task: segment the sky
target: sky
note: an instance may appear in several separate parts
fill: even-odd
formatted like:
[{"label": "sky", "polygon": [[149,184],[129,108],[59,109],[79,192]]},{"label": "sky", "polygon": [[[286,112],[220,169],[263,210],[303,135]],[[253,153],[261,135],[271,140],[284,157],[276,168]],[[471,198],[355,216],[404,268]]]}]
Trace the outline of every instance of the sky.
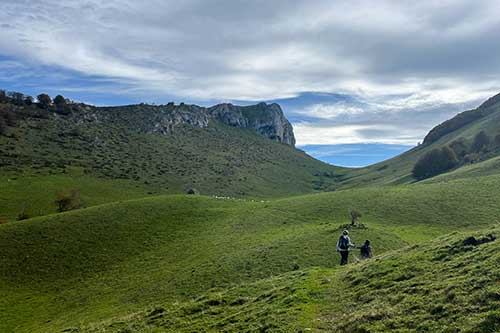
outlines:
[{"label": "sky", "polygon": [[500,91],[500,42],[500,8],[497,1],[454,1],[288,0],[143,0],[1,0],[0,5],[0,89],[21,91],[34,96],[43,91],[53,95],[60,93],[74,100],[99,105],[117,105],[141,102],[164,103],[171,101],[210,105],[222,102],[249,104],[256,102],[278,102],[293,125],[299,148],[324,161],[347,166],[362,166],[394,156],[417,144],[432,127],[461,111],[476,107],[484,100]]}]

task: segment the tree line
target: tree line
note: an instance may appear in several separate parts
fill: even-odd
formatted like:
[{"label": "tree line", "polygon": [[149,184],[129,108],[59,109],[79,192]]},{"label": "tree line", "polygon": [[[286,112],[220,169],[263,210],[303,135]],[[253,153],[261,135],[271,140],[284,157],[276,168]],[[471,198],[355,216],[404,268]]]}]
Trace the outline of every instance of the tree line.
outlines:
[{"label": "tree line", "polygon": [[493,141],[484,131],[479,131],[470,143],[463,138],[454,141],[448,145],[441,148],[435,148],[430,151],[419,158],[415,164],[411,174],[418,180],[429,178],[450,170],[458,166],[469,163],[473,163],[481,159],[481,157],[492,149],[500,146],[500,134],[496,135]]},{"label": "tree line", "polygon": [[4,135],[7,133],[8,127],[15,127],[17,123],[17,116],[22,112],[15,112],[18,111],[23,111],[36,110],[30,116],[42,118],[48,118],[48,112],[52,111],[59,114],[68,115],[72,112],[72,104],[74,104],[71,100],[67,99],[61,95],[58,95],[53,99],[46,93],[39,94],[36,99],[31,96],[18,92],[13,91],[9,92],[4,90],[0,90],[0,135]]}]

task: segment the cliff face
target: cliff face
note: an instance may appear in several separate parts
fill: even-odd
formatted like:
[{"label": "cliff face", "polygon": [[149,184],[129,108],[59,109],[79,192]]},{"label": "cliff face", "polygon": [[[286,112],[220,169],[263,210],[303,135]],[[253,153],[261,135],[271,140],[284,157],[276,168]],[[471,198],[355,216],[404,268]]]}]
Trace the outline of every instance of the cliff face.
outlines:
[{"label": "cliff face", "polygon": [[212,107],[207,110],[211,117],[223,123],[236,127],[252,129],[263,136],[275,141],[281,142],[295,147],[295,139],[292,126],[284,115],[279,105],[275,103],[271,104],[261,103],[256,105],[242,107],[229,104],[222,104]]},{"label": "cliff face", "polygon": [[81,111],[74,115],[78,121],[97,122],[108,122],[119,123],[129,128],[149,133],[156,133],[165,134],[175,131],[175,127],[182,124],[203,128],[208,126],[210,121],[216,121],[231,126],[253,130],[265,137],[275,141],[295,146],[295,139],[292,127],[278,104],[270,104],[262,103],[250,106],[237,106],[230,104],[221,104],[206,108],[195,105],[177,104],[170,103],[166,105],[155,106],[143,104],[119,107],[98,107],[82,106]]}]

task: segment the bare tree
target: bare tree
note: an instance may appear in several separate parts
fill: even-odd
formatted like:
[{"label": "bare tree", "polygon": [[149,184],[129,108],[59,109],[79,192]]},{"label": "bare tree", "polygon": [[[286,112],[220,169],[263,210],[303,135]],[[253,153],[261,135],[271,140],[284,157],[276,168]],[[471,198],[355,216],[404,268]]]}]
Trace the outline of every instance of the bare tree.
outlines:
[{"label": "bare tree", "polygon": [[351,210],[350,212],[351,220],[351,225],[355,225],[358,219],[362,217],[362,214],[360,212],[355,210]]}]

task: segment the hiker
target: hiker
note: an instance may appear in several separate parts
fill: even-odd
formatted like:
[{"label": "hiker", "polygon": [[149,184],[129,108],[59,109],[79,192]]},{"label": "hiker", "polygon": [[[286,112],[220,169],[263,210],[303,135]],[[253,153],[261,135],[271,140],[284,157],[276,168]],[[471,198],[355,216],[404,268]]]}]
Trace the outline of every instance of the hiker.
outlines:
[{"label": "hiker", "polygon": [[342,234],[339,238],[337,245],[337,250],[340,254],[341,256],[341,260],[340,265],[346,265],[348,262],[348,256],[350,247],[355,247],[355,245],[350,241],[349,234],[348,230],[344,230]]},{"label": "hiker", "polygon": [[372,257],[372,253],[371,249],[370,242],[369,240],[366,240],[364,244],[360,249],[360,255],[362,259],[368,259]]}]

